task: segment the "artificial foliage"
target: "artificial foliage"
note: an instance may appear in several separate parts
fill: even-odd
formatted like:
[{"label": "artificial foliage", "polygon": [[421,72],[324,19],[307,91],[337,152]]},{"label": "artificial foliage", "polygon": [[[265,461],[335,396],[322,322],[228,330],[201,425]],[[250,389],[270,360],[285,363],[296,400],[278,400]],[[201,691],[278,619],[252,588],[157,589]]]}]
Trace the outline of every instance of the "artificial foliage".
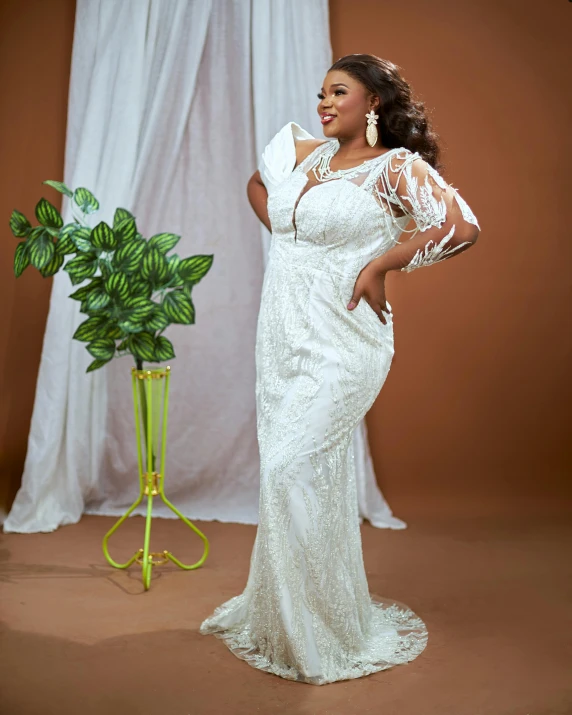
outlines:
[{"label": "artificial foliage", "polygon": [[14,209],[9,222],[14,237],[23,240],[17,245],[14,261],[14,271],[17,278],[30,265],[38,269],[42,276],[50,277],[63,268],[68,274],[73,285],[80,286],[69,296],[80,303],[80,311],[89,317],[78,326],[72,338],[87,343],[86,349],[94,359],[88,367],[87,372],[99,369],[115,357],[132,354],[138,369],[143,369],[143,362],[156,363],[175,358],[173,344],[162,334],[170,324],[194,324],[195,308],[191,296],[192,288],[210,270],[214,255],[196,255],[182,259],[176,254],[168,255],[182,237],[171,233],[159,233],[146,240],[138,231],[135,217],[125,208],[116,208],[112,227],[103,220],[91,229],[86,218],[98,211],[100,203],[87,188],[77,188],[74,192],[61,182],[49,180],[43,182],[70,198],[74,221],[64,225],[60,212],[44,197],[35,206],[35,216],[40,225],[34,227],[20,211]]}]

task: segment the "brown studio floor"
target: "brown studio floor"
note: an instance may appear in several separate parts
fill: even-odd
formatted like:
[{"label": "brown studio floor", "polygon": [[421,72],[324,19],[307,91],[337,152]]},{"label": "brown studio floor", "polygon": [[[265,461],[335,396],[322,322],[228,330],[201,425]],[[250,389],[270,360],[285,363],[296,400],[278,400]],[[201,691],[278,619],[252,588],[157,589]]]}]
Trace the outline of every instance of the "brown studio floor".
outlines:
[{"label": "brown studio floor", "polygon": [[[572,536],[570,513],[530,510],[520,516],[432,516],[398,513],[410,523],[407,530],[395,531],[361,527],[370,590],[409,604],[429,624],[429,643],[423,654],[411,663],[355,680],[317,686],[287,681],[257,670],[232,655],[218,638],[197,634],[199,624],[220,602],[240,592],[244,585],[256,527],[214,522],[198,524],[211,539],[211,554],[203,568],[185,573],[170,565],[157,568],[150,591],[144,594],[137,567],[118,572],[107,565],[101,551],[101,537],[115,520],[101,517],[84,517],[79,524],[63,527],[51,534],[2,534],[1,561],[2,646],[0,651],[1,715],[177,715],[238,714],[347,715],[372,713],[390,715],[572,715],[572,691],[570,547]],[[197,559],[196,544],[180,522],[158,519],[154,525],[153,550],[170,549],[182,559]],[[128,519],[111,545],[117,559],[126,558],[142,545],[142,517]]]}]

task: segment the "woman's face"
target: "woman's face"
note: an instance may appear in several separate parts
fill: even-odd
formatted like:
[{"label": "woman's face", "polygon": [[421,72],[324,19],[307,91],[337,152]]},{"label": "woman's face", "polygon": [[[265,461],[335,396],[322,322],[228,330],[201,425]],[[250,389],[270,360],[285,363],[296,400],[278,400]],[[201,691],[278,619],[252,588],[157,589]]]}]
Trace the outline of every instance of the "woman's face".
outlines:
[{"label": "woman's face", "polygon": [[370,111],[371,107],[379,104],[379,100],[370,100],[370,96],[363,84],[346,73],[340,70],[333,70],[326,75],[323,86],[318,96],[320,100],[317,109],[320,116],[324,135],[330,138],[352,138],[359,134],[365,135],[365,130],[367,123],[366,114]]}]

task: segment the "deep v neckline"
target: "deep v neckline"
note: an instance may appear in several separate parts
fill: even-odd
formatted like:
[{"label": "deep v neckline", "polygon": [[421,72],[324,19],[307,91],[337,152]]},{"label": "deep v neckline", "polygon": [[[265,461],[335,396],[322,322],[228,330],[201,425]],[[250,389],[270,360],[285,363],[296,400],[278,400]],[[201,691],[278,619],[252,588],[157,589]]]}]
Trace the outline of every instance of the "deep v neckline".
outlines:
[{"label": "deep v neckline", "polygon": [[291,220],[292,225],[294,229],[294,239],[296,242],[297,238],[296,213],[299,204],[304,195],[308,193],[319,185],[319,181],[308,187],[309,179],[308,173],[311,169],[315,158],[319,156],[321,151],[329,144],[329,139],[320,144],[305,158],[293,169],[293,174],[298,171],[300,175],[304,176],[304,182],[298,195],[295,203],[293,209]]},{"label": "deep v neckline", "polygon": [[305,195],[312,191],[312,190],[324,185],[319,182],[313,183],[308,188],[309,178],[306,172],[305,175],[305,181],[295,203],[292,214],[292,225],[294,229],[294,240],[297,241],[297,236],[296,213],[300,202]]},{"label": "deep v neckline", "polygon": [[[298,207],[303,197],[313,190],[330,183],[347,180],[342,176],[341,177],[321,182],[318,180],[309,186],[307,185],[310,181],[309,173],[315,165],[314,160],[320,156],[320,150],[322,150],[331,142],[328,140],[319,145],[304,159],[294,168],[293,173],[299,171],[300,175],[304,176],[305,180],[293,208],[291,222],[294,229],[294,240],[297,241],[297,234],[296,215]],[[360,163],[354,167],[350,167],[348,171],[354,170],[380,159],[397,150],[399,148],[390,149],[379,156]],[[361,185],[355,184],[350,181],[356,188],[361,189]],[[333,156],[338,152],[336,151]]]}]

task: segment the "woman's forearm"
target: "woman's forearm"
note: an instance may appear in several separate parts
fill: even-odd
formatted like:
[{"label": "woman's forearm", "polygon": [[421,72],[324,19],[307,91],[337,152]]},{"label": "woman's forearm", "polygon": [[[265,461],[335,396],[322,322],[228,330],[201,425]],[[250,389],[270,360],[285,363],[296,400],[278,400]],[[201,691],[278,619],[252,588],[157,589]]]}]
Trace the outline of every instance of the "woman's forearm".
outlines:
[{"label": "woman's forearm", "polygon": [[380,272],[386,273],[392,270],[397,270],[409,272],[419,267],[431,265],[461,253],[470,247],[476,242],[479,232],[478,227],[465,223],[462,229],[453,225],[446,229],[433,227],[424,232],[420,232],[413,238],[397,244],[384,254],[375,260],[376,266]]},{"label": "woman's forearm", "polygon": [[270,232],[271,230],[271,225],[268,215],[267,204],[268,194],[266,188],[262,182],[258,170],[250,179],[247,185],[247,195],[251,206],[259,219]]}]

